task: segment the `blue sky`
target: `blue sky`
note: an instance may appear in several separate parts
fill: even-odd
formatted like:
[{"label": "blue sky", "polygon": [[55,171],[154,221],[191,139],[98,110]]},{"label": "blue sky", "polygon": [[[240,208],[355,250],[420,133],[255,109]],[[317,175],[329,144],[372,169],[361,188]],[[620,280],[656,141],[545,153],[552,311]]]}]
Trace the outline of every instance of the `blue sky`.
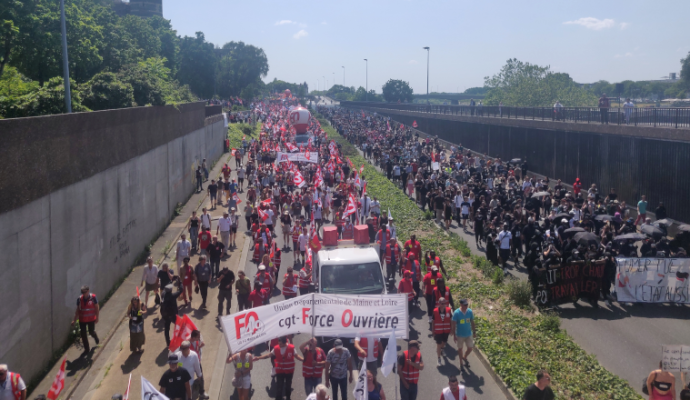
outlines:
[{"label": "blue sky", "polygon": [[658,79],[680,69],[680,60],[690,52],[690,37],[687,20],[690,10],[690,0],[677,0],[656,2],[633,0],[623,2],[583,0],[572,2],[525,0],[475,1],[394,1],[390,0],[350,1],[295,1],[163,0],[164,17],[171,20],[179,35],[192,35],[197,31],[204,31],[207,39],[217,45],[230,41],[242,41],[263,48],[268,57],[270,69],[266,81],[276,78],[292,82],[308,82],[310,89],[323,88],[326,78],[329,86],[343,83],[343,65],[345,69],[345,84],[349,86],[365,86],[365,58],[369,59],[369,88],[380,92],[383,84],[390,78],[408,81],[416,93],[426,92],[426,52],[422,47],[430,46],[430,90],[452,92],[483,84],[484,77],[498,72],[508,58],[549,66],[555,71],[569,73],[577,82],[588,83],[603,79],[609,81]]}]

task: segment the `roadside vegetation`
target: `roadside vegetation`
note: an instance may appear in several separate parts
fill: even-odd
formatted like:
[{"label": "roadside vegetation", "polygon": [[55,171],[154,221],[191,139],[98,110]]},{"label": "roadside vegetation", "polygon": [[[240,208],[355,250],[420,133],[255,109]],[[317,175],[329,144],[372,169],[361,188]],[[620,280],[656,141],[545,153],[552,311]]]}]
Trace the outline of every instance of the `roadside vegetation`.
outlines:
[{"label": "roadside vegetation", "polygon": [[433,249],[443,258],[445,267],[449,272],[449,285],[455,299],[468,298],[477,318],[477,345],[487,356],[493,368],[519,398],[527,387],[534,382],[536,372],[543,368],[548,369],[552,377],[553,389],[559,399],[641,399],[627,382],[603,368],[593,355],[586,354],[560,326],[560,320],[556,314],[536,314],[529,305],[529,286],[512,278],[503,279],[499,269],[481,257],[471,255],[467,242],[454,233],[448,234],[427,218],[417,205],[389,180],[357,153],[356,149],[333,129],[326,120],[320,118],[321,125],[329,137],[342,145],[344,154],[348,156],[357,167],[364,164],[364,175],[367,181],[367,192],[381,202],[382,212],[386,212],[389,208],[396,222],[400,239],[407,240],[411,234],[416,234],[424,250]]}]

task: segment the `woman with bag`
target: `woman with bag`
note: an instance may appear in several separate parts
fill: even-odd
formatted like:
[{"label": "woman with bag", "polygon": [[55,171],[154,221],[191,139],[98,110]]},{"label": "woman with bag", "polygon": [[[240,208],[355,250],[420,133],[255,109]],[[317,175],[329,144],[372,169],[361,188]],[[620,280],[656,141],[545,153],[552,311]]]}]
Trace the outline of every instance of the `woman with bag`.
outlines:
[{"label": "woman with bag", "polygon": [[132,298],[127,310],[127,315],[129,319],[130,339],[130,351],[136,353],[143,352],[142,347],[145,343],[144,320],[142,314],[140,297],[132,297]]},{"label": "woman with bag", "polygon": [[237,353],[233,354],[227,359],[226,363],[232,363],[235,368],[235,372],[231,385],[237,389],[239,400],[249,400],[249,395],[251,384],[251,371],[253,368],[253,356],[250,351],[252,349],[244,349]]},{"label": "woman with bag", "polygon": [[648,395],[650,400],[676,400],[675,381],[674,375],[669,372],[662,369],[662,364],[660,361],[659,365],[659,369],[650,372],[642,389],[643,393]]}]

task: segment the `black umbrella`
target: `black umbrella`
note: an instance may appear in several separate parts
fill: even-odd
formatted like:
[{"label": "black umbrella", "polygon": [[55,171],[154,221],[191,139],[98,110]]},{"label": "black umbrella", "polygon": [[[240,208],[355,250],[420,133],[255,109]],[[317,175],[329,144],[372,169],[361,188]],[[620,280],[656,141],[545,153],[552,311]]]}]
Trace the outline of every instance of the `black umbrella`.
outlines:
[{"label": "black umbrella", "polygon": [[538,197],[543,197],[552,195],[548,192],[544,191],[540,192],[533,193],[531,197],[535,198]]},{"label": "black umbrella", "polygon": [[620,241],[631,240],[638,241],[647,239],[648,238],[644,235],[639,233],[627,233],[629,234],[625,234],[614,237],[614,241]]},{"label": "black umbrella", "polygon": [[552,221],[559,221],[564,218],[569,220],[574,216],[568,213],[559,213],[552,217]]},{"label": "black umbrella", "polygon": [[664,236],[664,232],[658,227],[651,225],[642,225],[640,229],[640,231],[646,235],[647,235],[656,239],[658,239]]},{"label": "black umbrella", "polygon": [[590,232],[580,232],[575,234],[574,239],[574,240],[580,244],[586,245],[588,246],[593,244],[594,245],[598,245],[600,241],[600,238],[596,235]]},{"label": "black umbrella", "polygon": [[665,219],[658,220],[653,222],[653,225],[660,226],[662,226],[666,228],[671,226],[674,223],[670,220],[665,218]]},{"label": "black umbrella", "polygon": [[690,232],[690,225],[688,224],[681,224],[678,229],[679,231],[686,232]]},{"label": "black umbrella", "polygon": [[600,214],[595,216],[595,220],[602,221],[612,221],[614,217],[607,214]]},{"label": "black umbrella", "polygon": [[587,231],[583,228],[579,227],[573,227],[571,228],[565,229],[563,233],[564,237],[568,237],[581,232],[585,232]]}]

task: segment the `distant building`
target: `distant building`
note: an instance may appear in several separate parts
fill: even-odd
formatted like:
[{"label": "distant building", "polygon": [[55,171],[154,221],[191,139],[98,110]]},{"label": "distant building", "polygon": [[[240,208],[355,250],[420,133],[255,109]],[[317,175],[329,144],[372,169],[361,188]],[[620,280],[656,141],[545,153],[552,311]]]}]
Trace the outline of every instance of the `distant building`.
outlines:
[{"label": "distant building", "polygon": [[162,0],[131,0],[127,1],[119,0],[113,0],[113,8],[118,15],[122,16],[130,14],[146,18],[154,16],[158,16],[163,17],[163,11]]}]

